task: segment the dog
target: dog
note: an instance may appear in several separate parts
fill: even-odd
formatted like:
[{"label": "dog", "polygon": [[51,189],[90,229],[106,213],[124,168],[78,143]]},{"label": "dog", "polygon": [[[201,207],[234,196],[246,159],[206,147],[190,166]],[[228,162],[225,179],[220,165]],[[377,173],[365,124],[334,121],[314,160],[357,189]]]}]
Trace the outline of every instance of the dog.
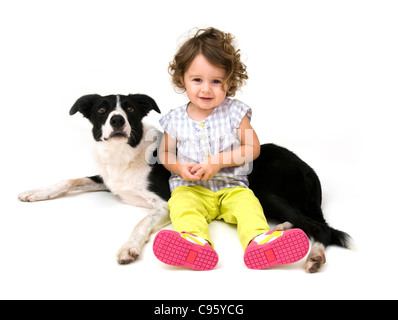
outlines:
[{"label": "dog", "polygon": [[[124,202],[130,205],[149,209],[148,215],[137,224],[126,243],[118,250],[117,259],[119,264],[128,264],[134,262],[139,256],[145,244],[152,234],[162,229],[170,223],[167,201],[171,197],[168,181],[170,174],[158,160],[157,152],[162,136],[162,132],[142,122],[151,110],[160,113],[160,109],[152,98],[142,94],[116,95],[102,96],[95,94],[80,97],[71,108],[70,115],[80,113],[91,122],[93,137],[96,143],[95,159],[100,171],[97,176],[66,180],[52,186],[23,192],[18,197],[20,201],[31,202],[54,199],[73,191],[83,192],[96,191],[110,191]],[[283,231],[294,227],[302,229],[314,242],[305,265],[305,270],[310,273],[318,272],[326,261],[325,254],[326,247],[332,244],[348,248],[351,239],[348,234],[329,227],[324,219],[321,207],[322,197],[321,184],[314,170],[292,152],[284,148],[271,144],[263,144],[261,148],[261,154],[253,163],[253,170],[249,177],[250,187],[262,204],[266,217],[276,219],[282,223],[276,226],[275,230]]]}]

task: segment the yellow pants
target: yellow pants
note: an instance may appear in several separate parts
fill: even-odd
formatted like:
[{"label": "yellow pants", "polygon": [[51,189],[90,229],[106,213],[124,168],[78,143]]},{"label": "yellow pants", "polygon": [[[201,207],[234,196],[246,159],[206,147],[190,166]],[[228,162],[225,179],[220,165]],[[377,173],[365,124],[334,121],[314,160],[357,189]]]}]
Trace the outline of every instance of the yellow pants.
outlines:
[{"label": "yellow pants", "polygon": [[262,233],[270,231],[267,221],[264,215],[262,207],[259,201],[251,190],[243,187],[227,188],[214,192],[206,188],[199,186],[184,187],[179,187],[174,190],[168,203],[172,223],[175,230],[179,232],[185,231],[206,239],[214,247],[210,239],[208,224],[214,219],[237,225],[238,233],[243,249],[245,249],[253,238]]}]

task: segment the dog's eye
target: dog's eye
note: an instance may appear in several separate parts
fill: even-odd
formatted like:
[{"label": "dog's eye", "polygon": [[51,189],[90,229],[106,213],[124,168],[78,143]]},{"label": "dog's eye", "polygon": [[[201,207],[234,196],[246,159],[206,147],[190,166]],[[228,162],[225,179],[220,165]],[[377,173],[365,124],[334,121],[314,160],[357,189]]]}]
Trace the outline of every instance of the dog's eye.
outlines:
[{"label": "dog's eye", "polygon": [[133,107],[127,107],[127,111],[129,112],[133,112],[134,111]]},{"label": "dog's eye", "polygon": [[99,115],[100,114],[104,114],[106,112],[106,108],[102,107],[101,106],[98,110]]}]

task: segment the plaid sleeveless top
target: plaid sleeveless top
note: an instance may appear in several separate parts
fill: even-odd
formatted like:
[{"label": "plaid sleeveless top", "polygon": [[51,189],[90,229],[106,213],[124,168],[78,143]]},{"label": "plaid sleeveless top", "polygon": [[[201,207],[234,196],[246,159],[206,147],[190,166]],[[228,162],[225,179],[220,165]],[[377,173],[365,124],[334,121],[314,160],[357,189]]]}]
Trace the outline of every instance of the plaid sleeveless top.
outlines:
[{"label": "plaid sleeveless top", "polygon": [[[216,107],[210,115],[205,119],[201,121],[192,120],[188,115],[187,110],[188,104],[172,110],[160,119],[160,124],[166,133],[172,138],[177,140],[177,159],[181,162],[199,163],[206,158],[224,152],[228,152],[238,148],[241,144],[238,138],[237,131],[244,116],[247,115],[250,122],[252,115],[252,109],[240,101],[227,98],[220,106]],[[201,186],[216,192],[224,188],[242,186],[248,188],[249,185],[247,175],[251,172],[252,166],[252,162],[242,166],[236,167],[223,168],[213,177],[207,181],[186,181],[179,176],[173,173],[170,178],[169,183],[171,191],[180,186]]]}]

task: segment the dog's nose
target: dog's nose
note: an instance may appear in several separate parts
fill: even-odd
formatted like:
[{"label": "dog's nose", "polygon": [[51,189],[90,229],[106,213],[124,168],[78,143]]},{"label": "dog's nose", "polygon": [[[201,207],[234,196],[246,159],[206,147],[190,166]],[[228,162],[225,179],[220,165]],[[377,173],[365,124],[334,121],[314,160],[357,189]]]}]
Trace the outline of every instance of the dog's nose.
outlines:
[{"label": "dog's nose", "polygon": [[125,120],[123,116],[119,115],[114,115],[110,120],[110,122],[111,126],[115,129],[119,129],[123,127],[125,124]]}]

